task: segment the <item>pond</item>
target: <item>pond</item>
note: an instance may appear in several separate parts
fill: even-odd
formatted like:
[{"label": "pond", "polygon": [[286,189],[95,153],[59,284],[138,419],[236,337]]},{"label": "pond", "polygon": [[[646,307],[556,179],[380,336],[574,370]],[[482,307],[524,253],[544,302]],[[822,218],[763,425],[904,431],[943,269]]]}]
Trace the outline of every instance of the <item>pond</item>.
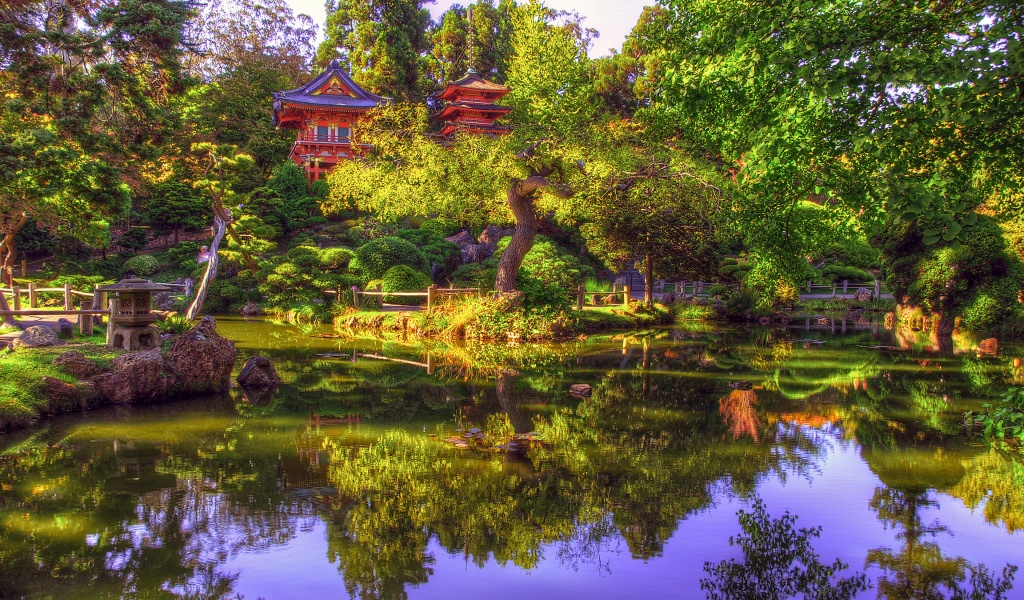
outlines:
[{"label": "pond", "polygon": [[[817,328],[804,321],[789,329],[670,329],[547,345],[449,344],[336,336],[332,330],[224,318],[218,329],[240,348],[239,366],[254,353],[271,358],[285,383],[271,394],[234,389],[230,397],[200,398],[153,407],[124,407],[48,419],[32,430],[0,436],[0,598],[447,598],[470,595],[487,598],[749,598],[848,583],[843,598],[1024,597],[1018,566],[1024,565],[1024,464],[962,429],[962,415],[1024,380],[1020,347],[1003,347],[995,358],[967,352],[936,354],[875,324]],[[591,385],[590,396],[569,394],[573,383]]]}]

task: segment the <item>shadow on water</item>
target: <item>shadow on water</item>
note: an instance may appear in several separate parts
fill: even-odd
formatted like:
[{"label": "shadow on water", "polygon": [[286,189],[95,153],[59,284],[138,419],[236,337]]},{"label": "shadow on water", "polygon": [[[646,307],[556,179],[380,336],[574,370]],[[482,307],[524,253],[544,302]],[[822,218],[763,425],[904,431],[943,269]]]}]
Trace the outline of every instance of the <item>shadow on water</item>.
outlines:
[{"label": "shadow on water", "polygon": [[[662,330],[554,345],[444,344],[397,338],[384,340],[334,337],[331,331],[224,320],[220,330],[239,344],[240,362],[257,353],[273,360],[284,383],[263,395],[235,389],[230,396],[155,407],[122,408],[51,420],[38,430],[0,438],[0,597],[236,597],[252,572],[230,567],[243,556],[285,550],[323,528],[325,550],[308,557],[310,572],[331,571],[352,598],[405,598],[411,589],[428,592],[454,555],[515,588],[517,572],[593,573],[608,594],[642,590],[650,597],[675,597],[679,585],[669,556],[682,528],[715,522],[690,586],[716,598],[746,598],[769,575],[781,591],[833,588],[853,597],[998,597],[1012,587],[1015,564],[997,574],[974,556],[988,556],[983,539],[1012,544],[1024,526],[1024,470],[1020,461],[981,444],[961,428],[961,416],[1022,376],[1013,354],[991,357],[900,348],[889,333],[869,328],[842,336],[815,330]],[[881,531],[862,554],[830,562],[838,546],[815,549],[839,523],[826,510],[802,514],[811,527],[798,529],[795,516],[769,517],[763,491],[777,485],[794,490],[812,484],[871,498],[857,509]],[[974,542],[957,543],[940,523],[926,522],[925,515],[941,514],[938,497],[980,510],[970,524]],[[847,453],[871,476],[833,483],[831,462]],[[267,598],[297,593],[303,582],[282,565],[279,588],[259,590]],[[640,580],[621,574],[620,561],[641,561]],[[716,515],[740,505],[739,522]],[[587,384],[589,391],[570,395],[569,384]],[[734,542],[744,554],[741,562],[727,546]]]}]

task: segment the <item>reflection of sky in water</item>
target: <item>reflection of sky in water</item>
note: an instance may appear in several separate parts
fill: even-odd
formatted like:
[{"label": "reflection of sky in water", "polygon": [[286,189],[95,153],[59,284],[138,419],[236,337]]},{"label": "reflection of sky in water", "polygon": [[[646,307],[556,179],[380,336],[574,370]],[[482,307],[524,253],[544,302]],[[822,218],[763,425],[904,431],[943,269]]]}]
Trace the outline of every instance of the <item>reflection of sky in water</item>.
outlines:
[{"label": "reflection of sky in water", "polygon": [[[645,561],[632,559],[622,539],[604,540],[596,561],[573,565],[559,560],[559,545],[546,545],[541,551],[544,558],[536,568],[528,571],[509,564],[503,567],[491,559],[482,570],[459,554],[450,555],[434,540],[427,548],[436,561],[427,584],[406,587],[410,599],[452,598],[468,593],[481,598],[533,597],[555,600],[561,599],[682,598],[704,598],[699,586],[704,562],[742,557],[739,549],[728,545],[728,538],[739,532],[735,511],[749,507],[740,500],[716,493],[717,505],[679,522],[662,555]],[[823,527],[822,536],[812,543],[824,564],[840,558],[854,570],[864,571],[867,551],[886,546],[899,551],[898,530],[886,530],[869,506],[875,487],[881,484],[859,455],[859,447],[852,443],[836,443],[818,463],[818,471],[809,478],[791,477],[784,483],[774,475],[759,485],[757,490],[774,518],[788,510],[799,517],[798,527]],[[327,561],[326,524],[319,522],[298,534],[286,544],[258,552],[244,551],[228,559],[222,568],[225,573],[240,574],[233,589],[247,598],[348,598],[336,565]],[[1008,536],[1002,528],[985,523],[980,507],[973,512],[956,499],[932,492],[928,496],[938,500],[938,508],[923,508],[918,515],[926,525],[936,520],[950,529],[933,537],[946,557],[961,557],[999,571],[1006,562],[1024,563],[1024,532]],[[1018,578],[1009,598],[1024,598],[1024,582]],[[882,573],[874,566],[866,572],[874,582]],[[878,590],[872,589],[858,597],[875,598]]]}]

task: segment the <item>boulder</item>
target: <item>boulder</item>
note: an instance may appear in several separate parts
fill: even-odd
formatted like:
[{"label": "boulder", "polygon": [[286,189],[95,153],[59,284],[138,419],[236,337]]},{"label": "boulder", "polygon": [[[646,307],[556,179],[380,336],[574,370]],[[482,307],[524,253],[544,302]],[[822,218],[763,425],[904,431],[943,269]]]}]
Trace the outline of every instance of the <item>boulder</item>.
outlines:
[{"label": "boulder", "polygon": [[236,358],[236,351],[234,344],[216,332],[216,323],[213,317],[207,315],[191,330],[178,336],[165,356],[165,365],[167,372],[173,377],[172,392],[177,393],[225,392],[230,388],[230,374]]},{"label": "boulder", "polygon": [[476,241],[473,237],[467,230],[464,230],[455,235],[445,238],[446,241],[453,243],[460,247],[460,249],[468,245],[476,244]]},{"label": "boulder", "polygon": [[816,325],[821,326],[827,326],[831,324],[831,318],[825,315],[818,314],[811,317],[811,321]]},{"label": "boulder", "polygon": [[589,398],[592,394],[592,387],[587,384],[572,384],[569,390],[571,395],[578,398]]},{"label": "boulder", "polygon": [[978,343],[977,352],[985,355],[994,356],[998,354],[999,345],[997,338],[987,338]]},{"label": "boulder", "polygon": [[728,387],[733,389],[740,390],[749,390],[753,389],[753,383],[748,380],[741,380],[727,384]]},{"label": "boulder", "polygon": [[60,339],[72,339],[74,336],[74,324],[69,320],[65,318],[61,318],[57,320],[56,329],[57,334]]},{"label": "boulder", "polygon": [[246,317],[255,317],[261,315],[261,310],[258,304],[250,301],[245,303],[241,308],[240,311],[241,316]]},{"label": "boulder", "polygon": [[883,324],[884,328],[891,331],[895,327],[896,319],[896,314],[891,311],[885,314]]},{"label": "boulder", "polygon": [[259,356],[254,356],[247,360],[240,373],[237,378],[237,382],[245,388],[257,388],[278,386],[282,381],[269,359]]},{"label": "boulder", "polygon": [[62,343],[59,339],[55,330],[47,326],[32,326],[25,329],[20,337],[15,340],[12,345],[14,349],[30,347],[40,347],[58,345]]},{"label": "boulder", "polygon": [[51,363],[66,373],[79,379],[85,379],[93,376],[102,371],[100,366],[77,351],[68,351],[55,358]]},{"label": "boulder", "polygon": [[853,300],[857,302],[869,302],[873,299],[874,293],[872,290],[865,288],[860,288],[855,291],[854,295]]},{"label": "boulder", "polygon": [[92,381],[99,396],[114,404],[131,404],[153,402],[164,398],[172,382],[164,373],[164,360],[157,348],[151,350],[122,354],[114,359],[112,371],[93,377]]},{"label": "boulder", "polygon": [[492,254],[497,247],[499,241],[503,238],[512,235],[514,229],[503,229],[493,225],[488,227],[482,232],[478,238],[478,244],[486,246],[490,249],[488,256]]},{"label": "boulder", "polygon": [[45,376],[40,379],[43,394],[47,400],[49,412],[61,412],[70,410],[76,408],[84,408],[85,404],[79,390],[73,385],[55,378]]}]

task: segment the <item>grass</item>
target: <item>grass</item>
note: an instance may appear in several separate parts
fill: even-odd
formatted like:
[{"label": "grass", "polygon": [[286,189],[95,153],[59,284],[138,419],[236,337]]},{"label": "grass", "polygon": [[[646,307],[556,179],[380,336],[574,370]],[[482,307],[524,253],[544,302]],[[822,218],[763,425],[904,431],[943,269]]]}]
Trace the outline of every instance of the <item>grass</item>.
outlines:
[{"label": "grass", "polygon": [[594,277],[587,277],[585,281],[585,290],[588,292],[612,292],[612,283],[606,280],[598,279]]},{"label": "grass", "polygon": [[75,339],[81,343],[17,350],[0,350],[0,431],[16,426],[26,426],[41,415],[77,409],[79,406],[52,406],[42,391],[42,377],[51,377],[73,384],[76,380],[51,364],[56,357],[69,350],[75,350],[105,367],[119,352],[106,347],[104,334],[100,333],[91,337]]},{"label": "grass", "polygon": [[813,312],[826,313],[830,312],[837,313],[845,313],[851,310],[860,309],[870,312],[889,312],[895,310],[896,302],[892,299],[875,298],[868,302],[856,302],[850,299],[838,298],[828,298],[826,299],[811,299],[800,302],[799,307],[806,311]]},{"label": "grass", "polygon": [[690,322],[709,322],[715,319],[716,312],[711,306],[694,304],[689,302],[681,302],[676,309],[676,316],[678,320]]}]

